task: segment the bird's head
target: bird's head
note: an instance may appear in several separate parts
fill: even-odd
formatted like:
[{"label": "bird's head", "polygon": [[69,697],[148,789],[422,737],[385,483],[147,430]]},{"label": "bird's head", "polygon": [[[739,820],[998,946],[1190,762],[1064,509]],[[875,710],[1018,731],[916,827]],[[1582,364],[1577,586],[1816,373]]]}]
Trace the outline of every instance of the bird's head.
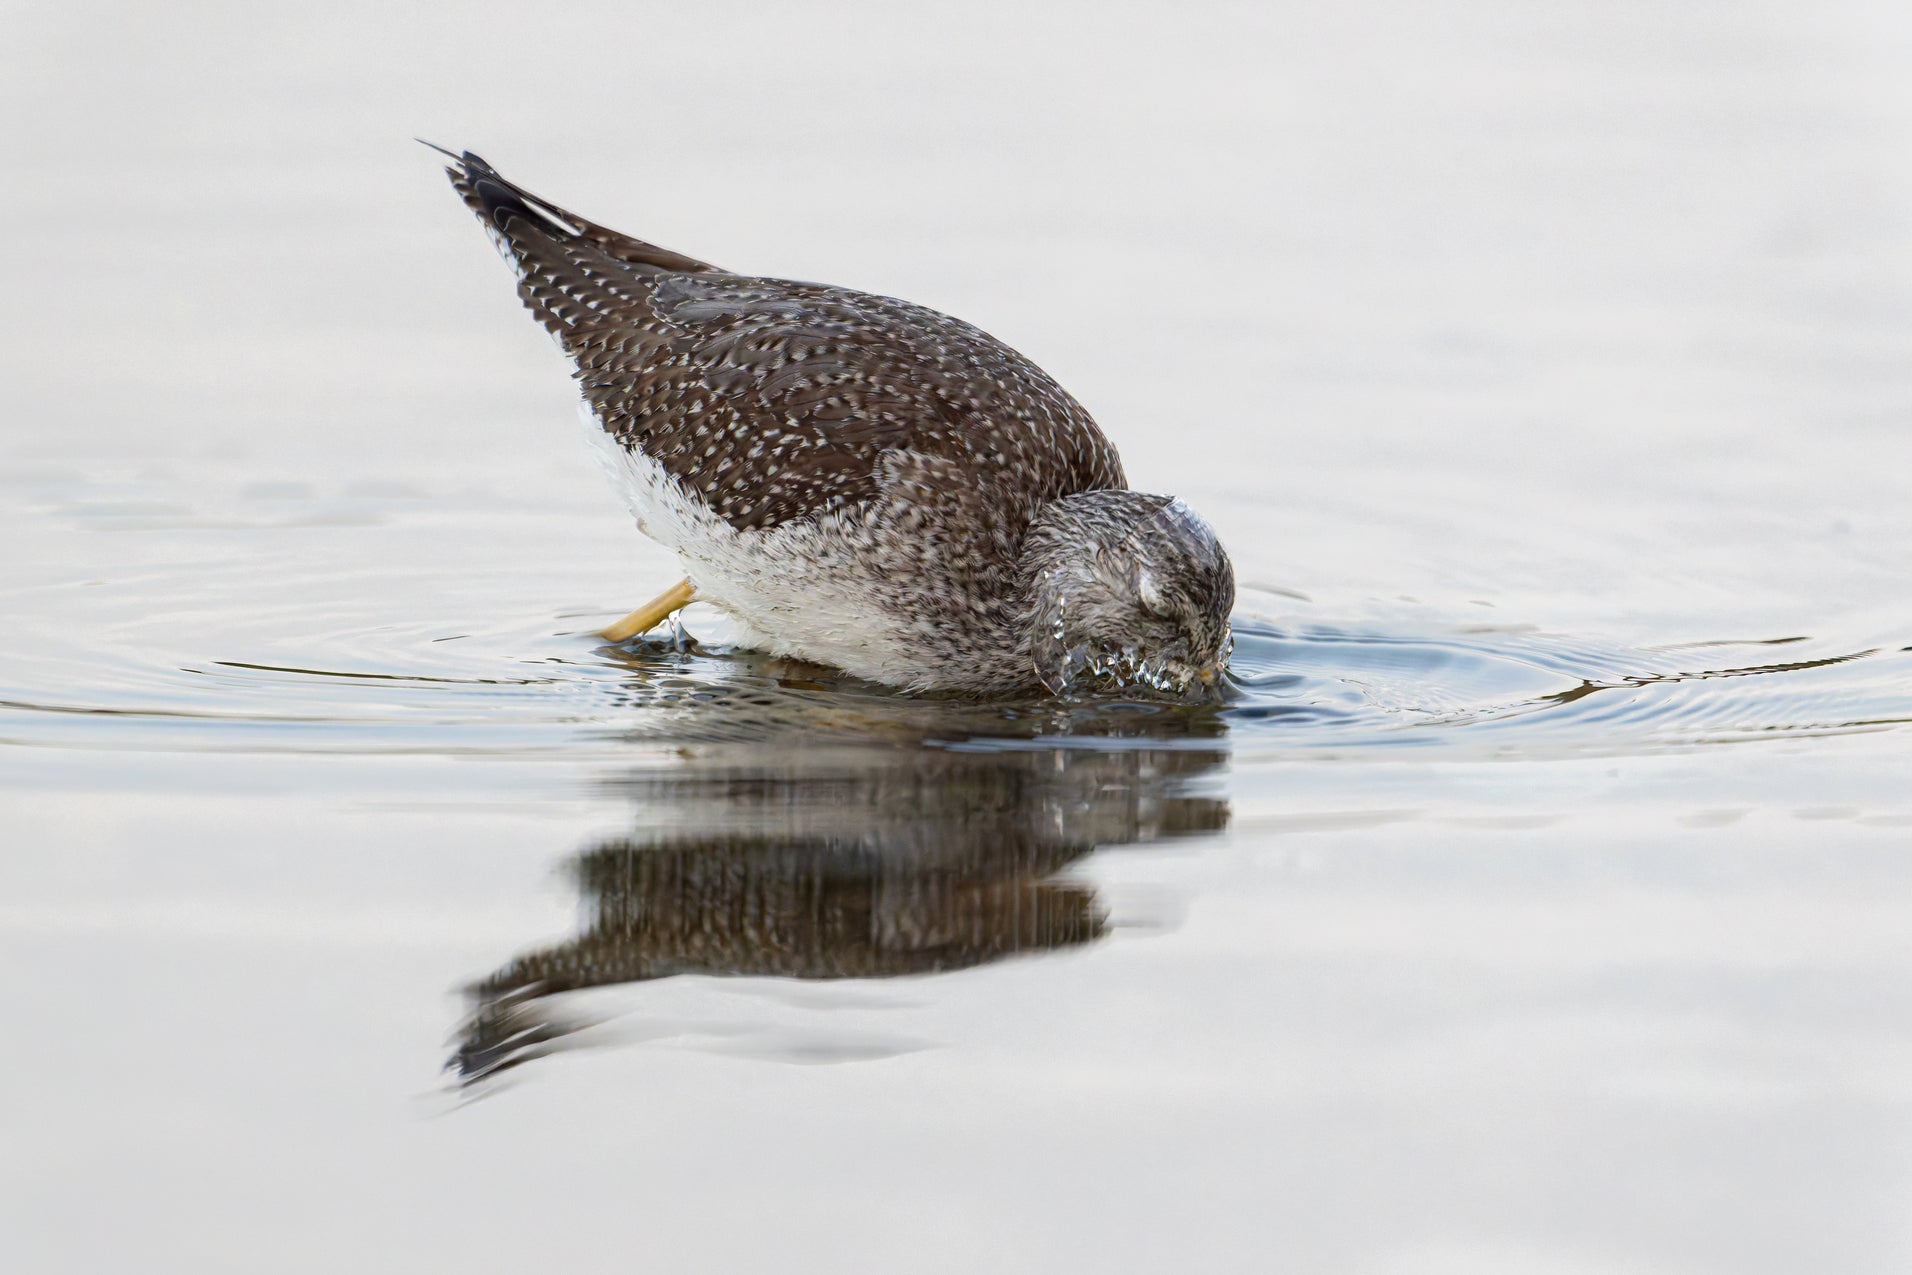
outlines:
[{"label": "bird's head", "polygon": [[1025,538],[1022,555],[1031,599],[1028,651],[1037,676],[1052,694],[1083,688],[1143,686],[1179,694],[1213,685],[1232,647],[1229,622],[1235,594],[1232,565],[1210,527],[1177,498],[1124,491],[1094,491],[1054,500],[1040,512]]}]

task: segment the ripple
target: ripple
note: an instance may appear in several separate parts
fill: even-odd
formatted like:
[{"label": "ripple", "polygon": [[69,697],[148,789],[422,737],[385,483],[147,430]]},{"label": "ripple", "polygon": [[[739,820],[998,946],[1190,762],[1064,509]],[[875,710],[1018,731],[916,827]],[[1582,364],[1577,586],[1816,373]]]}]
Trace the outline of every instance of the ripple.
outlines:
[{"label": "ripple", "polygon": [[[0,670],[0,743],[106,750],[512,754],[801,740],[956,749],[1211,747],[1217,742],[1266,756],[1391,757],[1406,749],[1511,758],[1638,752],[1897,729],[1912,718],[1912,659],[1904,633],[1804,636],[1797,625],[1776,634],[1630,645],[1594,633],[1564,634],[1422,606],[1291,625],[1242,615],[1224,703],[1191,707],[1122,696],[984,703],[900,694],[824,669],[709,645],[604,647],[590,634],[612,609],[589,602],[539,614],[526,599],[589,596],[602,586],[550,509],[497,493],[444,503],[412,488],[357,487],[326,493],[302,479],[265,484],[253,476],[224,492],[171,480],[104,481],[36,472],[17,494],[57,528],[46,553],[19,558],[4,603],[13,620]],[[446,531],[503,538],[523,551],[446,563]],[[121,537],[90,529],[166,516],[182,524],[154,535]],[[1293,590],[1246,589],[1244,611],[1304,602]],[[371,536],[342,525],[366,517],[391,521]]]},{"label": "ripple", "polygon": [[14,684],[0,687],[0,741],[73,747],[205,750],[514,752],[652,742],[744,743],[792,736],[960,747],[1120,747],[1123,739],[1207,745],[1224,736],[1258,750],[1469,748],[1504,757],[1635,751],[1890,729],[1912,721],[1912,661],[1902,644],[1842,645],[1801,636],[1634,647],[1513,626],[1413,633],[1357,624],[1288,627],[1243,620],[1224,704],[1193,707],[1120,697],[982,703],[895,693],[827,669],[717,647],[603,646],[564,619],[442,632],[424,624],[348,623],[288,639],[297,626],[284,611],[249,612],[244,623],[190,634],[202,651],[169,653],[139,636],[153,631],[146,626],[39,635],[37,658],[13,664]]},{"label": "ripple", "polygon": [[[1519,754],[1597,751],[1652,751],[1778,735],[1847,733],[1890,728],[1912,721],[1912,664],[1901,650],[1841,647],[1804,638],[1694,643],[1648,650],[1534,633],[1487,632],[1436,637],[1312,629],[1292,634],[1253,632],[1237,649],[1240,682],[1263,693],[1333,711],[1336,733],[1435,741],[1462,737]],[[1757,658],[1783,644],[1795,658],[1779,661]],[[1718,660],[1695,660],[1703,652]]]}]

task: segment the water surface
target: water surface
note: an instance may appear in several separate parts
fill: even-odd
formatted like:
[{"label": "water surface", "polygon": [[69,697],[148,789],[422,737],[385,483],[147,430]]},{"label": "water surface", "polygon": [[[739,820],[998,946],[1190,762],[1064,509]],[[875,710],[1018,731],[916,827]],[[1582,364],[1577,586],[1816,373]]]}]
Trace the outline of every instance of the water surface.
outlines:
[{"label": "water surface", "polygon": [[[0,140],[13,179],[0,345],[0,826],[0,1005],[17,1043],[0,1072],[0,1225],[34,1270],[407,1269],[1295,1269],[1315,1271],[1881,1271],[1911,1261],[1912,793],[1912,112],[1904,15],[1852,6],[1813,15],[1478,3],[1427,10],[1292,6],[1160,15],[983,9],[931,40],[890,9],[637,11],[589,6],[547,30],[512,16],[28,11],[0,91],[34,127]],[[1197,709],[1117,698],[980,704],[909,696],[726,647],[721,618],[693,609],[689,642],[606,647],[590,633],[676,575],[630,528],[578,442],[564,373],[412,133],[471,147],[583,212],[718,261],[904,295],[971,318],[1028,351],[1090,404],[1141,486],[1180,493],[1219,528],[1243,583],[1229,697]],[[630,74],[572,74],[586,29]]]}]

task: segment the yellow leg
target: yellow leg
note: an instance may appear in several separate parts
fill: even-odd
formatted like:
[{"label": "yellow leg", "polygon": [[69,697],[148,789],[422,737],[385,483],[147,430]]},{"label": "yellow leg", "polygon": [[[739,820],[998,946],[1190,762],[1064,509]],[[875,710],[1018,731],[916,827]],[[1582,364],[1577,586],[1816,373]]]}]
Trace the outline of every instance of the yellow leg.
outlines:
[{"label": "yellow leg", "polygon": [[671,614],[694,600],[695,591],[689,579],[685,579],[617,622],[601,631],[601,636],[613,642],[623,642],[652,628]]}]

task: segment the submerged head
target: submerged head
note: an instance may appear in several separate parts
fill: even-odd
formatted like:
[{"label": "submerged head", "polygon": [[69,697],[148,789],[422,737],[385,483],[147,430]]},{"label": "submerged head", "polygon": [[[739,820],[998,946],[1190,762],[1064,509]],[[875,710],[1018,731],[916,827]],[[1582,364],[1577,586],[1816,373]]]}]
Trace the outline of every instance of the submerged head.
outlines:
[{"label": "submerged head", "polygon": [[1234,585],[1232,565],[1210,527],[1176,498],[1125,491],[1095,491],[1055,500],[1041,512],[1024,542],[1023,561],[1029,573],[1032,608],[1028,646],[1036,675],[1053,694],[1082,685],[1140,685],[1179,693],[1212,683],[1229,655]]}]

